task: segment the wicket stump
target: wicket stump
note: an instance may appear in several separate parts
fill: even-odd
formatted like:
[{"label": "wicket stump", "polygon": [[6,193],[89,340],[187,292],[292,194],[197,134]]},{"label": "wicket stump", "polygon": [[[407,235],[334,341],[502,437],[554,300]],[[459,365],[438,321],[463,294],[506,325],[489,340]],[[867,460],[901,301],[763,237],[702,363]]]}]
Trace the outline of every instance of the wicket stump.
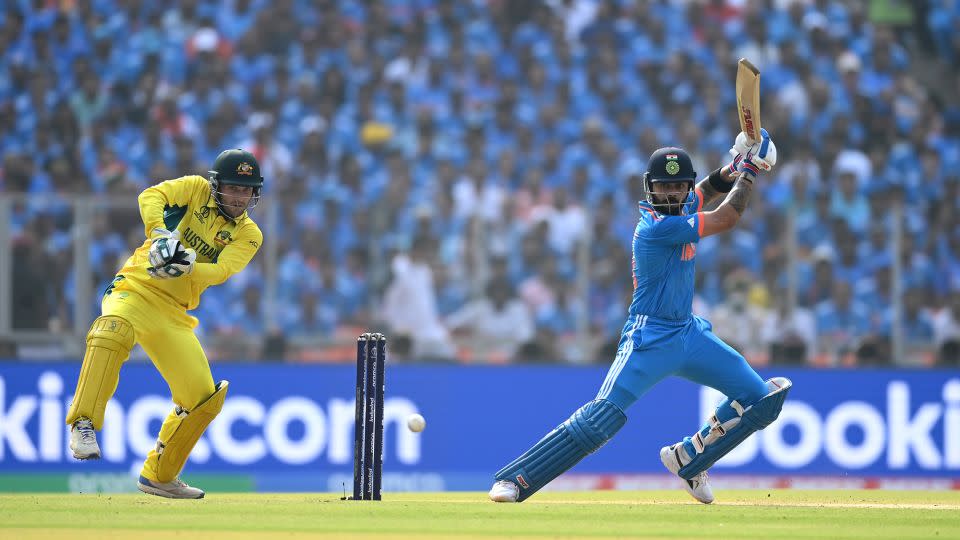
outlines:
[{"label": "wicket stump", "polygon": [[385,351],[386,339],[384,335],[379,333],[364,333],[359,336],[357,346],[357,364],[355,396],[354,482],[352,500],[381,500],[382,483],[384,400]]}]

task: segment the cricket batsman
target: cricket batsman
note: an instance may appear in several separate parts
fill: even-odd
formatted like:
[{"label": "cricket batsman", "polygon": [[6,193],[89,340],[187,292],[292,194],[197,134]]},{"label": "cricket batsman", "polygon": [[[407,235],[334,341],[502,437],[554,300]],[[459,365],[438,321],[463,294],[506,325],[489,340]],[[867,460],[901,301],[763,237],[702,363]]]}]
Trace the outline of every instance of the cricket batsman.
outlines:
[{"label": "cricket batsman", "polygon": [[[626,422],[625,411],[657,382],[673,374],[718,390],[727,396],[698,432],[660,450],[660,459],[667,469],[681,478],[685,488],[696,500],[708,504],[714,500],[706,470],[750,435],[776,420],[792,383],[781,376],[764,382],[742,356],[712,333],[712,324],[692,314],[696,247],[701,238],[731,230],[745,211],[760,170],[768,171],[776,164],[777,149],[764,129],[760,141],[749,145],[745,134],[738,135],[731,153],[735,155],[733,162],[714,171],[694,186],[697,177],[687,152],[675,147],[660,148],[651,155],[644,178],[647,199],[639,203],[640,217],[632,240],[634,292],[618,351],[598,394],[521,456],[497,472],[489,497],[496,502],[521,502],[610,440]],[[703,205],[722,196],[724,201],[713,211],[703,211]],[[664,403],[646,412],[652,415]]]},{"label": "cricket batsman", "polygon": [[147,455],[138,480],[138,488],[145,493],[171,498],[199,499],[205,492],[180,481],[180,473],[194,445],[223,407],[228,381],[214,382],[207,358],[193,330],[199,321],[186,312],[196,308],[205,288],[223,283],[246,266],[262,244],[262,232],[246,212],[259,202],[263,181],[258,162],[250,152],[233,148],[219,154],[207,179],[196,174],[162,182],[141,192],[138,201],[147,239],[132,253],[102,296],[102,315],[93,322],[87,335],[85,353],[75,394],[65,422],[71,426],[69,446],[77,460],[97,459],[101,456],[95,432],[103,427],[105,406],[117,388],[120,368],[136,342],[142,346],[170,388],[175,407],[162,424],[155,448]]}]

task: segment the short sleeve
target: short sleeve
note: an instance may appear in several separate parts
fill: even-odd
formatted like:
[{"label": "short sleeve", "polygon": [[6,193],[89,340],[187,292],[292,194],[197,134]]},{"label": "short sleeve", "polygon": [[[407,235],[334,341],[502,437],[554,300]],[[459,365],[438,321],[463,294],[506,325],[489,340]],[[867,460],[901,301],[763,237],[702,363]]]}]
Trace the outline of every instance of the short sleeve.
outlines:
[{"label": "short sleeve", "polygon": [[703,226],[702,213],[698,213],[685,216],[659,216],[655,219],[650,220],[643,234],[647,239],[654,243],[666,245],[674,245],[698,242],[701,236]]}]

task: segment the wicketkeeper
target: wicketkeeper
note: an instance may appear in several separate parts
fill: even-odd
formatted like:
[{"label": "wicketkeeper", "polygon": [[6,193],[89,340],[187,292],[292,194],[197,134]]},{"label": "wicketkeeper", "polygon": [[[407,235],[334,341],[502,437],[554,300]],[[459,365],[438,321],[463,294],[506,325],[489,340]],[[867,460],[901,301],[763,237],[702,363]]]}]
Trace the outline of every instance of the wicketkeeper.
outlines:
[{"label": "wicketkeeper", "polygon": [[189,454],[206,428],[222,409],[228,384],[226,380],[214,383],[207,358],[193,330],[199,321],[186,312],[198,307],[200,296],[208,286],[220,284],[245,268],[262,244],[262,232],[246,212],[259,202],[263,181],[258,163],[250,152],[233,148],[219,154],[207,179],[196,174],[162,182],[141,192],[138,201],[147,239],[127,260],[103,295],[102,314],[91,326],[76,391],[66,421],[71,427],[69,445],[76,459],[96,459],[101,457],[95,431],[102,429],[106,404],[117,388],[120,368],[136,342],[140,344],[169,386],[175,406],[162,425],[155,448],[148,453],[137,483],[142,492],[172,498],[203,498],[204,492],[181,481],[179,476]]}]

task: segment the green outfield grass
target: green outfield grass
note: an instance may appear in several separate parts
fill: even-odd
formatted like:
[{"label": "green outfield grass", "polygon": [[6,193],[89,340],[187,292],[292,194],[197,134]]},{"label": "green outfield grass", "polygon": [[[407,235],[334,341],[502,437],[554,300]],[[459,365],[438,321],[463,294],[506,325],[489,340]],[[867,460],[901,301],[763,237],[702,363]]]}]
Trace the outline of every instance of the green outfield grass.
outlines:
[{"label": "green outfield grass", "polygon": [[708,506],[693,502],[683,491],[541,493],[523,504],[493,504],[481,493],[423,493],[385,494],[382,502],[342,501],[334,494],[211,494],[201,501],[176,501],[141,495],[26,494],[0,495],[0,538],[135,538],[139,540],[202,538],[206,540],[258,538],[479,538],[483,537],[564,538],[622,537],[649,538],[833,538],[960,538],[960,492],[743,490],[719,492],[717,503]]}]

